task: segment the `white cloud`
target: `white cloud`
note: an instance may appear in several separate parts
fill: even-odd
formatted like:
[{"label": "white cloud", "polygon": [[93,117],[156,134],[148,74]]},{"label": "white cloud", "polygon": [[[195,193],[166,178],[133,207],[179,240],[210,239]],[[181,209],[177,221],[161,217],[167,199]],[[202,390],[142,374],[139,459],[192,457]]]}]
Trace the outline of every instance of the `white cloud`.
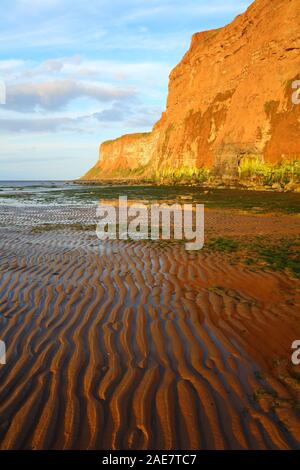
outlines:
[{"label": "white cloud", "polygon": [[106,81],[110,83],[117,81],[125,81],[145,83],[155,83],[164,86],[171,68],[171,64],[157,61],[147,61],[132,62],[112,60],[87,59],[75,54],[75,56],[59,57],[39,62],[10,60],[12,61],[0,61],[0,73],[4,79],[13,80],[14,83],[22,82],[26,79],[37,80],[49,80],[55,78],[77,80],[91,80]]},{"label": "white cloud", "polygon": [[79,134],[84,132],[87,134],[96,132],[100,125],[103,129],[108,126],[118,125],[126,128],[131,127],[135,129],[150,129],[155,121],[159,118],[162,110],[157,107],[144,107],[140,105],[129,106],[117,103],[111,107],[95,113],[73,116],[34,117],[30,116],[23,118],[17,116],[0,118],[0,133],[17,134],[47,134],[63,132]]},{"label": "white cloud", "polygon": [[0,119],[0,132],[17,133],[49,133],[56,132],[64,130],[70,132],[74,131],[78,132],[79,130],[75,125],[77,121],[69,118],[47,118],[41,119],[33,118],[28,118],[26,119]]},{"label": "white cloud", "polygon": [[7,92],[6,109],[12,109],[21,112],[31,112],[37,110],[57,110],[62,109],[70,102],[75,99],[82,97],[87,97],[103,102],[132,98],[136,95],[135,89],[128,87],[116,87],[111,85],[85,82],[78,82],[70,80],[58,80],[39,83],[22,83],[10,86],[7,86]]}]

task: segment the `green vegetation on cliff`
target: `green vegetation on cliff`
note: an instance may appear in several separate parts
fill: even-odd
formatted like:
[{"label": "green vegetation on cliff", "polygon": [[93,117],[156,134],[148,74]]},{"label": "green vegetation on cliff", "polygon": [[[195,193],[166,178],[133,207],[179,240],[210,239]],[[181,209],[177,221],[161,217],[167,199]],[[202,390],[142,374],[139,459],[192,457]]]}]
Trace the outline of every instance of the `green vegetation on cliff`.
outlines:
[{"label": "green vegetation on cliff", "polygon": [[273,165],[268,164],[256,157],[247,157],[242,159],[238,169],[239,177],[242,180],[249,180],[265,186],[269,186],[274,184],[278,184],[283,187],[289,183],[300,183],[300,160],[288,161],[283,161],[279,164]]},{"label": "green vegetation on cliff", "polygon": [[259,157],[250,155],[242,159],[237,169],[237,175],[231,177],[215,176],[215,171],[204,167],[200,168],[183,166],[175,168],[163,168],[153,171],[149,165],[139,166],[135,168],[118,168],[106,173],[97,165],[90,170],[86,175],[86,179],[90,181],[121,180],[128,180],[129,183],[133,180],[165,185],[180,185],[189,184],[200,185],[207,182],[212,186],[221,186],[228,183],[232,186],[261,186],[268,187],[277,186],[273,189],[285,189],[294,190],[300,183],[300,160],[286,161],[273,165],[263,162]]}]

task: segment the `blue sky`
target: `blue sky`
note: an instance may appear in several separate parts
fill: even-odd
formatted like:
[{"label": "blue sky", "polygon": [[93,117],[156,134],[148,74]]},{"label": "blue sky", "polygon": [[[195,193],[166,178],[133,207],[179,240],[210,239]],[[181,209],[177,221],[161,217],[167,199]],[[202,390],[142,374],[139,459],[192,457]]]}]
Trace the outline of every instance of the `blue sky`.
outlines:
[{"label": "blue sky", "polygon": [[191,35],[195,32],[222,26],[244,11],[252,2],[248,0],[41,0],[1,0],[0,53],[0,79],[6,86],[6,104],[0,105],[0,179],[71,179],[79,177],[97,161],[99,142],[130,132],[142,132],[150,129],[165,107],[169,73],[189,47]]}]

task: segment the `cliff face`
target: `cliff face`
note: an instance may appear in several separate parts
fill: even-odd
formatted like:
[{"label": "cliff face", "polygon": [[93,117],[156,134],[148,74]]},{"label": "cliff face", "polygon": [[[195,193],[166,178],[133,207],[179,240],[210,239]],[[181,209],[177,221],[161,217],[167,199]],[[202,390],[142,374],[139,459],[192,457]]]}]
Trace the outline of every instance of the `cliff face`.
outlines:
[{"label": "cliff face", "polygon": [[157,132],[148,132],[150,133],[130,134],[126,135],[114,140],[105,142],[100,145],[99,152],[99,159],[95,166],[90,170],[86,174],[83,178],[85,180],[94,180],[100,177],[118,177],[124,175],[139,173],[140,174],[145,171],[152,160],[153,159],[159,136]]},{"label": "cliff face", "polygon": [[92,171],[85,175],[84,179],[94,179],[108,177],[115,170],[140,169],[146,174],[152,171],[183,167],[212,167],[221,174],[233,174],[244,157],[256,157],[268,163],[299,159],[300,155],[300,106],[292,103],[292,82],[300,78],[300,0],[256,0],[245,13],[239,16],[229,25],[223,28],[194,34],[190,48],[181,61],[170,74],[169,90],[166,111],[151,133],[122,137],[114,141],[102,144],[100,148],[100,159]]}]

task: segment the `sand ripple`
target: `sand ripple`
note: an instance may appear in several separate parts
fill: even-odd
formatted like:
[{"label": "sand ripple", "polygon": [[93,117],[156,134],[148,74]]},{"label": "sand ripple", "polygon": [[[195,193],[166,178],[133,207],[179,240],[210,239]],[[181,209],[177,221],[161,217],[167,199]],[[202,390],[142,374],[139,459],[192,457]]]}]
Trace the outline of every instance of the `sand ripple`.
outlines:
[{"label": "sand ripple", "polygon": [[296,403],[300,389],[290,375],[290,345],[300,335],[299,285],[282,274],[248,271],[241,267],[225,264],[221,255],[188,254],[183,248],[165,247],[151,243],[106,242],[100,248],[93,232],[52,231],[36,234],[8,229],[1,229],[0,336],[8,345],[7,365],[0,368],[0,449],[100,449],[175,448],[194,449],[287,449],[300,447],[300,422]]}]

